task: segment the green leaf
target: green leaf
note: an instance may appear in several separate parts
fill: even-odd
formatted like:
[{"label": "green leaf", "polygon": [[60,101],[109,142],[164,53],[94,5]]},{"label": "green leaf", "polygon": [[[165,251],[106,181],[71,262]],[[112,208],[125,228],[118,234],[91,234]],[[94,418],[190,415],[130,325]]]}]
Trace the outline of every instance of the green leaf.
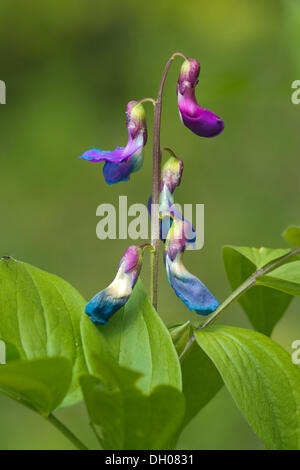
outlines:
[{"label": "green leaf", "polygon": [[[183,355],[181,364],[182,374],[182,385],[185,398],[186,406],[185,418],[182,424],[182,429],[193,419],[208,402],[212,399],[222,386],[223,382],[214,364],[195,342],[191,346],[187,353]],[[179,323],[168,328],[178,354],[180,356],[184,350],[193,331],[190,321],[184,323]]]},{"label": "green leaf", "polygon": [[117,365],[108,364],[110,379],[113,374],[114,380],[109,384],[103,383],[98,377],[90,375],[83,375],[80,380],[88,412],[92,423],[100,427],[100,439],[104,449],[135,450],[167,449],[179,427],[184,415],[184,399],[182,393],[175,388],[166,385],[156,386],[150,394],[145,394],[134,385],[140,375]]},{"label": "green leaf", "polygon": [[250,425],[269,449],[300,449],[300,370],[292,363],[290,355],[276,343],[264,335],[250,330],[224,326],[217,326],[195,331],[195,336],[199,345],[211,359],[219,371],[227,387],[240,410]]},{"label": "green leaf", "polygon": [[223,249],[223,255],[225,252],[227,256],[228,255],[227,251],[233,250],[237,252],[243,256],[243,257],[248,259],[255,267],[257,269],[261,268],[285,255],[291,251],[290,249],[272,249],[264,247],[257,248],[251,247],[226,246]]},{"label": "green leaf", "polygon": [[284,231],[283,236],[290,244],[296,247],[300,246],[300,227],[298,226],[290,226]]},{"label": "green leaf", "polygon": [[[180,428],[172,443],[174,447],[181,433],[186,426],[216,394],[222,386],[223,382],[219,373],[214,364],[198,345],[194,342],[186,353],[181,357],[182,381],[182,390],[184,395],[186,406],[184,419]],[[193,329],[189,321],[185,323],[180,323],[168,327],[179,357],[184,350],[191,336]]]},{"label": "green leaf", "polygon": [[81,344],[80,329],[80,318],[84,311],[85,302],[81,295],[69,284],[60,278],[25,263],[17,261],[11,258],[2,258],[0,262],[0,338],[9,344],[16,351],[21,359],[30,359],[46,357],[63,357],[69,359],[73,367],[73,376],[70,389],[64,401],[63,406],[71,405],[81,399],[81,392],[77,377],[87,371]]},{"label": "green leaf", "polygon": [[168,328],[174,345],[178,355],[179,357],[185,348],[192,331],[192,327],[190,321],[188,321],[184,323],[180,323],[173,326],[169,326]]},{"label": "green leaf", "polygon": [[138,385],[146,394],[157,385],[170,385],[181,390],[181,371],[177,354],[169,333],[166,327],[150,302],[141,281],[139,281],[135,287],[132,295],[124,308],[120,309],[110,320],[109,324],[96,326],[86,316],[82,318],[81,325],[82,340],[89,371],[96,374],[104,381],[105,378],[99,369],[99,365],[95,358],[100,351],[102,357],[108,361],[112,358],[119,365],[141,373]]},{"label": "green leaf", "polygon": [[277,268],[273,270],[267,275],[261,276],[257,278],[257,283],[264,286],[269,287],[294,296],[300,296],[300,261],[293,261],[293,262],[282,265]]},{"label": "green leaf", "polygon": [[40,413],[44,416],[48,416],[52,411],[58,407],[64,398],[69,388],[72,376],[72,368],[69,360],[62,358],[46,358],[40,359],[12,362],[9,364],[0,366],[0,392],[11,398]]},{"label": "green leaf", "polygon": [[223,381],[217,369],[211,360],[196,343],[194,343],[182,362],[182,376],[183,392],[186,403],[186,410],[182,428],[184,428],[217,393],[223,385]]},{"label": "green leaf", "polygon": [[[238,300],[245,311],[250,321],[255,329],[267,335],[271,335],[273,329],[283,315],[292,299],[292,296],[268,288],[260,285],[253,287],[244,293]],[[228,279],[233,290],[239,286],[252,274],[258,269],[263,267],[291,251],[288,249],[277,249],[273,250],[264,247],[259,249],[255,248],[230,246],[223,247],[223,259]]]}]

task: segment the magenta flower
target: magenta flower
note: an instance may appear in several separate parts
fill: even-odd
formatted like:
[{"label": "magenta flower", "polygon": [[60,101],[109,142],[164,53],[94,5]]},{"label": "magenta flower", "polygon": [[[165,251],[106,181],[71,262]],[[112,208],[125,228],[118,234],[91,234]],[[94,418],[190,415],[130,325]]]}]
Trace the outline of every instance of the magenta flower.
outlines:
[{"label": "magenta flower", "polygon": [[93,162],[100,162],[105,161],[103,172],[105,179],[108,184],[114,184],[123,181],[128,181],[130,178],[130,174],[137,171],[142,167],[143,161],[143,147],[145,146],[147,139],[147,132],[144,109],[141,103],[135,101],[131,101],[127,104],[126,111],[128,134],[128,142],[126,147],[116,147],[116,149],[112,151],[105,151],[97,149],[92,149],[87,151],[78,158],[81,158]]},{"label": "magenta flower", "polygon": [[178,81],[177,89],[179,113],[183,124],[196,134],[202,137],[215,137],[223,131],[224,127],[224,121],[212,112],[199,106],[196,100],[195,93],[195,87],[198,82],[198,78],[200,71],[200,65],[198,61],[194,59],[186,59],[182,65]]}]

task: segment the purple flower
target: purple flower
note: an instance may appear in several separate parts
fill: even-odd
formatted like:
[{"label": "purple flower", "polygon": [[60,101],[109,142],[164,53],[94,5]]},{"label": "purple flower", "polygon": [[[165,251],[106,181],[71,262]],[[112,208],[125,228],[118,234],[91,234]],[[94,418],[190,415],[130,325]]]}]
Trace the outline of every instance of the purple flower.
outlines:
[{"label": "purple flower", "polygon": [[128,134],[128,142],[126,147],[116,147],[116,149],[112,151],[104,151],[96,149],[89,150],[79,157],[80,158],[93,162],[106,162],[103,168],[103,172],[105,179],[108,184],[114,184],[123,181],[128,181],[130,178],[130,174],[137,171],[142,167],[143,161],[143,147],[145,146],[147,139],[147,132],[144,109],[142,104],[135,101],[131,101],[127,104],[126,111]]},{"label": "purple flower", "polygon": [[187,221],[174,217],[173,223],[170,229],[166,240],[164,257],[168,281],[178,297],[181,299],[190,310],[202,315],[207,315],[215,311],[219,304],[217,300],[200,280],[189,272],[185,267],[182,260],[183,254],[187,245],[190,227]]},{"label": "purple flower", "polygon": [[183,124],[196,134],[202,137],[215,137],[223,131],[224,127],[224,121],[212,112],[199,106],[196,100],[195,93],[195,88],[198,82],[198,78],[200,71],[200,65],[198,61],[194,59],[186,59],[182,65],[178,81],[177,89],[179,113]]},{"label": "purple flower", "polygon": [[129,246],[121,259],[118,269],[116,277],[108,287],[101,291],[92,298],[86,306],[85,311],[94,323],[106,325],[113,314],[118,310],[125,305],[129,298],[138,279],[142,264],[143,247]]}]

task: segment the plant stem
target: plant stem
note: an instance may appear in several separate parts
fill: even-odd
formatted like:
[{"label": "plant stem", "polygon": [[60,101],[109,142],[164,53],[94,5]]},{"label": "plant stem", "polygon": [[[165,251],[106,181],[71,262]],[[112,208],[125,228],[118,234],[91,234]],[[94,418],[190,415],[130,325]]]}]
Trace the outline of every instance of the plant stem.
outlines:
[{"label": "plant stem", "polygon": [[138,106],[136,105],[141,104],[147,102],[151,102],[155,108],[156,102],[153,98],[144,98],[142,99],[137,101],[135,106]]},{"label": "plant stem", "polygon": [[53,424],[53,426],[61,432],[77,449],[82,450],[88,450],[88,449],[71,431],[60,421],[52,414],[50,414],[47,418],[48,421]]},{"label": "plant stem", "polygon": [[175,153],[171,148],[165,147],[161,150],[161,153],[166,152],[167,152],[172,156],[178,160],[179,160],[179,159]]},{"label": "plant stem", "polygon": [[186,59],[187,57],[183,54],[179,52],[175,52],[170,58],[166,64],[160,84],[157,98],[154,109],[153,149],[153,168],[152,191],[152,203],[151,232],[152,244],[154,251],[152,255],[151,270],[151,300],[154,307],[157,311],[158,264],[159,258],[160,231],[159,208],[159,200],[161,181],[161,160],[160,137],[161,118],[162,106],[162,97],[165,81],[170,67],[175,57],[176,56],[180,56]]},{"label": "plant stem", "polygon": [[[195,328],[196,330],[200,330],[204,328],[213,324],[221,315],[225,310],[228,307],[246,291],[250,288],[255,285],[257,278],[271,271],[282,263],[300,252],[300,246],[281,257],[270,263],[264,267],[257,270],[246,280],[233,292],[229,296],[216,310],[207,320],[202,323],[199,327]],[[181,362],[188,351],[191,347],[195,339],[194,335],[192,334],[187,342],[186,346],[180,357]]]}]

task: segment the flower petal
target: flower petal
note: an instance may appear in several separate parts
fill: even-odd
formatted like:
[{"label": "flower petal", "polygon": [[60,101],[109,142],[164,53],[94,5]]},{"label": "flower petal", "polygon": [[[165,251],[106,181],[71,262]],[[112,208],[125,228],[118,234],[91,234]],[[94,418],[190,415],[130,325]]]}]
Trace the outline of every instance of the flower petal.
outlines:
[{"label": "flower petal", "polygon": [[97,149],[92,149],[87,151],[79,157],[79,158],[87,160],[93,162],[100,162],[104,161],[109,162],[121,162],[128,158],[129,158],[130,155],[128,155],[124,152],[126,148],[122,147],[115,147],[117,148],[113,151],[104,151]]},{"label": "flower petal", "polygon": [[143,247],[130,246],[125,252],[121,259],[116,277],[108,287],[98,293],[90,300],[85,309],[85,311],[92,321],[96,324],[106,324],[113,314],[126,304],[138,279],[142,264],[142,259]]},{"label": "flower petal", "polygon": [[108,184],[114,184],[123,181],[128,181],[131,173],[139,170],[143,163],[143,156],[142,152],[147,140],[147,132],[144,109],[141,103],[134,101],[132,101],[127,104],[126,111],[126,115],[128,134],[128,141],[126,147],[117,147],[112,151],[104,151],[97,149],[92,149],[85,152],[79,158],[94,162],[106,162],[103,169],[104,176]]},{"label": "flower petal", "polygon": [[[183,124],[187,127],[193,132],[199,136],[204,137],[214,137],[220,134],[224,129],[224,121],[212,112],[206,109],[200,107],[197,103],[193,102],[188,102],[188,100],[185,100],[184,107],[180,102],[180,97],[178,101],[179,110],[181,118]],[[189,109],[193,109],[193,113],[189,113]]]},{"label": "flower petal", "polygon": [[200,71],[200,66],[199,62],[193,59],[186,59],[182,65],[178,81],[177,89],[179,113],[183,124],[196,134],[203,137],[214,137],[220,134],[224,128],[224,121],[218,116],[212,112],[200,106],[197,102],[195,95],[195,88],[198,82],[198,78]]},{"label": "flower petal", "polygon": [[182,262],[182,253],[178,253],[173,262],[166,254],[165,261],[168,280],[177,295],[191,311],[196,311],[196,314],[207,315],[215,311],[219,304],[217,300],[210,292],[204,284],[196,277],[187,271]]},{"label": "flower petal", "polygon": [[120,298],[111,296],[106,288],[93,297],[86,306],[85,311],[88,315],[93,323],[106,325],[113,314],[125,305],[130,296],[125,296]]},{"label": "flower petal", "polygon": [[106,181],[109,185],[117,183],[123,181],[128,181],[130,178],[130,174],[136,172],[142,167],[143,163],[143,156],[142,149],[141,149],[133,155],[128,159],[120,163],[116,163],[106,162],[103,168],[103,173]]}]

